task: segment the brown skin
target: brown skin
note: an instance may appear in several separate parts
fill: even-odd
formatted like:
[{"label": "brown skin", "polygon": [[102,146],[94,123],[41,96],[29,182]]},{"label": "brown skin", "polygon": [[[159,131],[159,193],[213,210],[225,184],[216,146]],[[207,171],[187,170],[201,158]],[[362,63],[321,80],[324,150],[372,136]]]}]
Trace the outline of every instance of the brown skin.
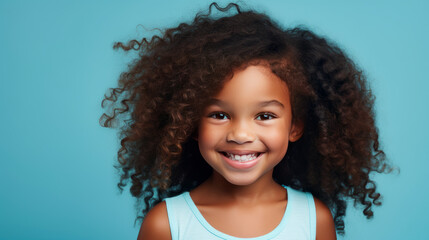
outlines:
[{"label": "brown skin", "polygon": [[[269,189],[249,192],[244,198],[241,194],[249,190],[240,187],[228,185],[227,183],[213,191],[213,183],[216,177],[214,176],[208,180],[190,193],[192,198],[199,210],[207,221],[218,230],[227,234],[238,237],[255,237],[266,234],[274,229],[280,222],[287,204],[286,190],[274,182]],[[154,207],[146,216],[143,222],[138,236],[138,240],[148,240],[152,239],[167,240],[171,240],[167,211],[165,202],[161,202]],[[316,240],[329,240],[336,239],[335,225],[330,211],[327,206],[317,199],[315,199],[317,224],[316,229]],[[223,192],[228,191],[230,194],[219,199],[218,191]]]},{"label": "brown skin", "polygon": [[[272,170],[283,158],[287,151],[289,142],[294,142],[299,139],[303,132],[302,125],[293,124],[292,110],[288,86],[265,65],[254,65],[234,71],[232,78],[225,83],[221,91],[213,97],[215,101],[204,109],[198,128],[198,142],[200,152],[206,162],[218,173],[231,184],[239,186],[251,186],[255,182],[266,175],[272,180]],[[243,164],[237,167],[230,165],[227,160],[229,154],[245,156],[258,153],[256,164],[242,169]]]}]

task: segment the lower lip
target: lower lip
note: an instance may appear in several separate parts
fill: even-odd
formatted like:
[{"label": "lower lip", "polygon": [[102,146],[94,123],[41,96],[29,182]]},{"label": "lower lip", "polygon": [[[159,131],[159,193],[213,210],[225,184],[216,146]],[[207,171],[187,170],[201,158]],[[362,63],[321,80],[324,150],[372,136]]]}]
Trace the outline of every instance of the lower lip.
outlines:
[{"label": "lower lip", "polygon": [[232,160],[225,156],[226,155],[221,154],[227,164],[236,169],[248,169],[256,165],[263,154],[264,153],[260,153],[258,157],[253,160],[248,161],[244,162],[241,162]]}]

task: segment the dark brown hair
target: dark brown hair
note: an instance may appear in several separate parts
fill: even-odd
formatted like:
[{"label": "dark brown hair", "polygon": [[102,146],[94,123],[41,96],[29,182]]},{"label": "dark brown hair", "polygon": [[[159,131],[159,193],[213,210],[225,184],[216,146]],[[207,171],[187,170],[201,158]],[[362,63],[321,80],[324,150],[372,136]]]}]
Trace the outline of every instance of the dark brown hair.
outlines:
[{"label": "dark brown hair", "polygon": [[[104,108],[108,103],[111,110],[100,118],[100,123],[106,127],[112,127],[115,120],[121,119],[121,147],[118,152],[119,169],[122,176],[118,185],[122,189],[131,180],[131,194],[141,201],[142,217],[157,203],[166,197],[173,196],[192,189],[207,179],[212,170],[200,155],[197,143],[193,138],[202,111],[210,98],[220,91],[225,81],[230,79],[234,70],[253,64],[265,64],[288,85],[291,95],[294,121],[302,121],[305,126],[304,136],[298,141],[291,143],[284,159],[275,167],[273,177],[279,183],[310,192],[329,206],[333,213],[337,230],[343,234],[347,198],[354,199],[355,204],[364,205],[363,214],[369,218],[373,216],[372,206],[381,204],[375,183],[370,177],[371,172],[383,172],[390,169],[385,162],[385,155],[379,146],[378,133],[375,124],[373,106],[374,99],[363,74],[353,62],[334,44],[304,28],[283,29],[266,15],[253,11],[243,11],[235,3],[222,8],[212,2],[208,14],[198,14],[191,23],[182,23],[176,27],[168,29],[150,39],[132,40],[126,44],[117,43],[113,46],[128,51],[138,51],[138,57],[120,77],[118,87],[112,89],[102,102]],[[214,17],[211,12],[215,8],[225,16]],[[236,10],[236,14],[229,14],[231,8]]]}]

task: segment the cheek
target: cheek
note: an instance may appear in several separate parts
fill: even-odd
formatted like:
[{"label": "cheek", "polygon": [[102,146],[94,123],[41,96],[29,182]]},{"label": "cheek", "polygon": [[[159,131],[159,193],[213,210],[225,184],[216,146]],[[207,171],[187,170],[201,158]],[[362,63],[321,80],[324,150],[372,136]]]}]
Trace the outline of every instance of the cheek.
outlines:
[{"label": "cheek", "polygon": [[203,122],[199,125],[198,136],[198,142],[200,151],[203,156],[204,157],[207,153],[208,150],[211,150],[215,148],[220,137],[220,133],[219,129],[215,129],[214,127],[210,127],[210,125]]},{"label": "cheek", "polygon": [[274,153],[282,157],[285,155],[287,150],[289,141],[288,135],[288,128],[287,124],[280,124],[277,127],[268,129],[265,130],[263,135],[261,135],[261,139],[265,144],[271,153]]}]

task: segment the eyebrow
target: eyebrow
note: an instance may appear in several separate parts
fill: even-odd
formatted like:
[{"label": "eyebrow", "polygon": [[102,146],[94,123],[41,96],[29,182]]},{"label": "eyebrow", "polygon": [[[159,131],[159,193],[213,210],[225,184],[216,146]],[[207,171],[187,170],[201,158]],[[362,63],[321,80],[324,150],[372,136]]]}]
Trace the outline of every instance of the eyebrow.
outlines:
[{"label": "eyebrow", "polygon": [[271,105],[277,105],[281,107],[282,108],[284,108],[284,105],[280,102],[276,100],[272,100],[268,101],[264,101],[259,103],[258,105],[261,107],[263,107]]},{"label": "eyebrow", "polygon": [[218,99],[213,98],[211,99],[210,100],[208,105],[210,106],[211,105],[216,105],[222,108],[228,108],[228,106],[225,102]]},{"label": "eyebrow", "polygon": [[[276,105],[282,108],[284,108],[284,105],[280,102],[276,100],[271,100],[267,101],[263,101],[258,103],[258,107],[264,107],[272,105]],[[228,106],[224,101],[217,99],[213,99],[215,98],[211,99],[210,98],[209,105],[217,105],[224,108],[227,108]]]}]

